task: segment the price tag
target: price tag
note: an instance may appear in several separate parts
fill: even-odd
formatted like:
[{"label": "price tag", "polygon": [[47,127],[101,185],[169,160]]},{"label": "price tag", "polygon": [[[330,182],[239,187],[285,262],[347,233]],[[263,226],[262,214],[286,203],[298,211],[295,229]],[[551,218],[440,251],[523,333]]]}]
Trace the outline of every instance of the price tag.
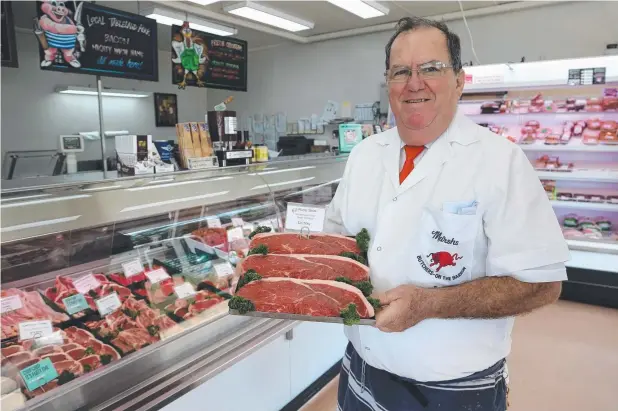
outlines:
[{"label": "price tag", "polygon": [[75,280],[73,280],[73,284],[77,291],[82,294],[86,294],[91,290],[98,288],[100,284],[92,274],[88,274]]},{"label": "price tag", "polygon": [[89,308],[89,306],[83,294],[76,294],[71,296],[67,297],[62,300],[63,303],[67,312],[71,315]]},{"label": "price tag", "polygon": [[50,320],[44,320],[40,321],[35,321],[19,322],[19,340],[27,340],[29,339],[46,337],[52,334],[52,324]]},{"label": "price tag", "polygon": [[215,273],[216,273],[218,277],[226,277],[234,274],[234,270],[230,263],[228,262],[224,262],[226,263],[215,264],[214,267]]},{"label": "price tag", "polygon": [[227,229],[227,234],[228,242],[231,242],[236,240],[240,240],[244,239],[244,235],[242,227],[235,227],[235,228],[228,230]]},{"label": "price tag", "polygon": [[232,220],[232,225],[235,227],[243,227],[245,224],[244,220],[242,218],[238,217],[232,217],[231,222]]},{"label": "price tag", "polygon": [[152,284],[155,284],[160,282],[166,279],[170,278],[170,277],[164,269],[160,268],[159,269],[153,270],[145,273],[145,274]]},{"label": "price tag", "polygon": [[206,222],[208,227],[211,228],[220,228],[222,227],[220,219],[216,217],[212,218],[208,218]]},{"label": "price tag", "polygon": [[29,391],[33,391],[58,377],[57,371],[48,357],[38,362],[21,370],[20,373]]},{"label": "price tag", "polygon": [[60,331],[57,331],[46,337],[36,338],[34,341],[34,349],[39,348],[44,346],[53,345],[61,345],[64,343],[64,339]]},{"label": "price tag", "polygon": [[314,233],[323,231],[325,215],[326,211],[324,207],[320,207],[294,203],[288,203],[287,208],[285,226],[286,230],[300,231],[304,229],[308,228],[310,233]]},{"label": "price tag", "polygon": [[122,264],[122,268],[125,276],[127,278],[140,274],[144,271],[143,265],[139,259],[138,259],[128,262]]},{"label": "price tag", "polygon": [[192,284],[187,282],[182,284],[175,287],[174,286],[174,290],[179,299],[190,297],[193,296],[197,293],[196,292],[193,287]]},{"label": "price tag", "polygon": [[121,302],[116,292],[114,292],[103,297],[95,301],[96,305],[101,316],[105,316],[120,308]]},{"label": "price tag", "polygon": [[0,299],[0,312],[3,313],[13,311],[19,309],[23,307],[21,299],[18,295],[14,295]]}]

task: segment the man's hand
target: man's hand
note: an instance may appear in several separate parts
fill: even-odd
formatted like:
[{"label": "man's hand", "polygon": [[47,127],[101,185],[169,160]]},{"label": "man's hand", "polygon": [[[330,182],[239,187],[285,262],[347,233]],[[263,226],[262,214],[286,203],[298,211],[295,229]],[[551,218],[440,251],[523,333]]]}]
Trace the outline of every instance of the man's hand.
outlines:
[{"label": "man's hand", "polygon": [[430,316],[430,308],[432,305],[429,301],[429,294],[432,290],[419,287],[412,285],[402,285],[383,293],[374,295],[374,297],[379,299],[383,307],[376,313],[376,327],[384,332],[401,332],[417,324]]}]

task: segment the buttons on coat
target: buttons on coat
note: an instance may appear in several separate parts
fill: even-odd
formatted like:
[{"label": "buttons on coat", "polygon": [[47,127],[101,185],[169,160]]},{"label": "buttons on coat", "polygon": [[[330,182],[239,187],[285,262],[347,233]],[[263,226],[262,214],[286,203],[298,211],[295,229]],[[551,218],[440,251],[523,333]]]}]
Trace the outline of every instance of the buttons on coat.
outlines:
[{"label": "buttons on coat", "polygon": [[381,245],[380,247],[379,245],[377,248],[377,251],[381,251],[382,249]]},{"label": "buttons on coat", "polygon": [[395,197],[394,196],[393,201],[397,201],[397,197]]}]

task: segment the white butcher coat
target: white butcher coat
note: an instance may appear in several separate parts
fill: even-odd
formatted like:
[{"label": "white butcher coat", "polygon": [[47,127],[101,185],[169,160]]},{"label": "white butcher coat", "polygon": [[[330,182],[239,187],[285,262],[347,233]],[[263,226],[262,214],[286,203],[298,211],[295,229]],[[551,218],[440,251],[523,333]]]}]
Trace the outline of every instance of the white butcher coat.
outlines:
[{"label": "white butcher coat", "polygon": [[[525,282],[566,281],[565,261],[569,260],[569,251],[554,213],[538,177],[527,158],[518,146],[480,126],[458,113],[445,133],[431,144],[406,180],[400,186],[399,179],[401,141],[396,128],[367,138],[351,152],[337,192],[327,210],[325,231],[354,235],[364,227],[372,237],[368,254],[371,280],[377,292],[383,292],[403,284],[431,287],[451,286],[488,276],[510,276]],[[364,360],[371,366],[419,381],[442,381],[464,377],[489,367],[509,354],[514,318],[496,319],[428,319],[400,333],[384,333],[371,326],[346,327],[346,335]]]}]

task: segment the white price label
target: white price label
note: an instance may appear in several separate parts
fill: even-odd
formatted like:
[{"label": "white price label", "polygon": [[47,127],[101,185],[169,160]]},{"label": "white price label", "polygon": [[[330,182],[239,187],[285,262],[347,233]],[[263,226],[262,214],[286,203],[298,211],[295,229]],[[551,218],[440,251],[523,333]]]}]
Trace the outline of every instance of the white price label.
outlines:
[{"label": "white price label", "polygon": [[50,320],[43,320],[41,321],[31,321],[23,322],[19,323],[19,340],[24,340],[36,338],[40,338],[50,336],[53,332],[52,328],[52,324]]},{"label": "white price label", "polygon": [[196,292],[193,287],[192,284],[187,282],[182,284],[175,287],[174,286],[174,290],[179,299],[190,297],[195,295],[197,293]]},{"label": "white price label", "polygon": [[242,218],[238,217],[232,217],[231,222],[232,220],[232,225],[235,227],[242,227],[246,224],[245,223]]},{"label": "white price label", "polygon": [[214,267],[215,273],[216,273],[218,277],[226,277],[234,274],[234,270],[230,263],[228,262],[224,262],[226,263],[215,264]]},{"label": "white price label", "polygon": [[101,316],[105,316],[113,312],[121,307],[121,302],[116,292],[107,295],[95,301],[98,310]]},{"label": "white price label", "polygon": [[49,345],[61,345],[65,342],[61,331],[56,331],[47,336],[42,337],[34,339],[34,348],[38,348]]},{"label": "white price label", "polygon": [[310,233],[323,232],[325,213],[326,211],[324,207],[320,207],[308,205],[292,203],[288,203],[286,217],[285,228],[288,230],[300,231],[308,228]]},{"label": "white price label", "polygon": [[216,218],[208,218],[206,222],[208,227],[211,228],[221,228],[222,226],[220,219],[215,217]]},{"label": "white price label", "polygon": [[164,269],[160,268],[155,270],[147,272],[145,274],[151,283],[151,284],[155,284],[160,282],[166,279],[170,278],[170,277]]},{"label": "white price label", "polygon": [[128,262],[122,264],[122,268],[124,272],[125,277],[128,278],[139,274],[143,272],[144,270],[143,266],[140,260],[138,259]]},{"label": "white price label", "polygon": [[75,280],[73,280],[73,284],[77,291],[82,294],[87,294],[91,290],[98,288],[100,284],[92,274],[88,274]]},{"label": "white price label", "polygon": [[14,295],[0,299],[0,312],[3,313],[13,311],[19,309],[23,307],[22,301],[18,295]]},{"label": "white price label", "polygon": [[228,242],[232,242],[232,241],[244,239],[244,235],[243,230],[241,227],[235,227],[235,228],[228,230],[227,233]]}]

